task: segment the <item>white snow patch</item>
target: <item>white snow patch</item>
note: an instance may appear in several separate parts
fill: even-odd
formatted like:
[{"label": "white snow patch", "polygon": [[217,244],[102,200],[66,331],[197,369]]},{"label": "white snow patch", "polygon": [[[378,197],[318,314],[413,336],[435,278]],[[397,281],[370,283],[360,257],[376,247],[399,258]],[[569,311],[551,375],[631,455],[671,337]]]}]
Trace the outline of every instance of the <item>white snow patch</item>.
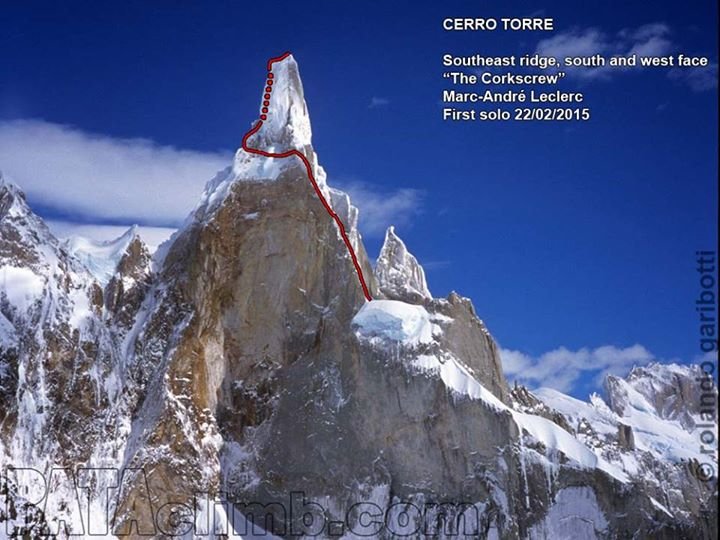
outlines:
[{"label": "white snow patch", "polygon": [[[119,237],[125,234],[131,225],[113,225],[84,223],[56,220],[47,220],[46,224],[57,238],[64,241],[72,237],[82,237],[90,239],[96,242],[114,241]],[[170,238],[177,229],[169,227],[161,227],[141,225],[137,227],[138,234],[146,245],[150,253],[154,253],[161,244]]]},{"label": "white snow patch", "polygon": [[8,302],[21,312],[25,312],[43,292],[45,280],[27,268],[11,266],[8,265],[0,267],[0,297],[4,296]]},{"label": "white snow patch", "polygon": [[551,408],[563,414],[575,429],[583,419],[587,420],[599,435],[615,436],[618,432],[617,417],[597,394],[591,395],[591,403],[584,402],[551,388],[542,388],[532,391],[534,395]]},{"label": "white snow patch", "polygon": [[[200,201],[179,231],[183,230],[195,220],[203,221],[208,220],[226,199],[237,181],[250,182],[275,181],[284,169],[294,162],[294,158],[270,158],[249,153],[241,148],[237,151],[233,165],[217,173],[214,178],[207,182]],[[162,244],[158,250],[161,255]]]},{"label": "white snow patch", "polygon": [[651,503],[652,503],[654,507],[663,512],[670,517],[674,517],[672,513],[663,505],[655,499],[653,497],[649,497]]},{"label": "white snow patch", "polygon": [[87,292],[84,288],[78,288],[71,291],[69,295],[73,308],[68,321],[71,327],[76,328],[80,328],[82,324],[86,319],[90,318],[93,314],[90,304],[90,299]]},{"label": "white snow patch", "polygon": [[507,408],[498,398],[477,381],[461,363],[448,352],[441,356],[429,355],[420,355],[413,362],[414,366],[426,371],[438,374],[445,386],[458,394],[474,399],[483,401],[492,407],[499,410],[506,410]]},{"label": "white snow patch", "polygon": [[[18,337],[15,329],[11,322],[5,318],[1,312],[0,314],[0,346],[6,349],[14,347],[18,344]],[[0,377],[2,377],[2,372],[0,371]],[[2,365],[0,363],[0,370],[1,368]]]},{"label": "white snow patch", "polygon": [[393,300],[372,300],[364,305],[354,317],[353,322],[357,328],[356,335],[360,338],[372,339],[377,338],[398,342],[408,346],[414,346],[433,342],[433,335],[441,332],[439,327],[431,322],[431,317],[424,307]]}]

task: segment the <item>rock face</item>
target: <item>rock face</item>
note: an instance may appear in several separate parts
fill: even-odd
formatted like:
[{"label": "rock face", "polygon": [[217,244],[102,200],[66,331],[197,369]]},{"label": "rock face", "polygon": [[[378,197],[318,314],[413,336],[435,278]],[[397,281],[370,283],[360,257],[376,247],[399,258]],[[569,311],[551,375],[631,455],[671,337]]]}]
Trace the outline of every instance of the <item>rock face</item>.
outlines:
[{"label": "rock face", "polygon": [[386,231],[385,240],[378,258],[375,273],[381,292],[389,298],[405,301],[411,303],[419,303],[432,298],[427,285],[424,271],[414,256],[410,254],[402,240],[396,234],[393,226]]},{"label": "rock face", "polygon": [[185,226],[152,258],[134,230],[109,245],[57,241],[27,206],[19,189],[5,182],[0,189],[0,451],[3,468],[11,467],[1,491],[12,502],[13,512],[0,511],[12,537],[65,527],[110,536],[253,536],[246,519],[282,537],[414,537],[519,538],[715,538],[717,483],[699,481],[689,465],[689,432],[674,423],[687,410],[677,405],[655,416],[677,439],[677,456],[664,453],[636,433],[635,450],[619,440],[619,421],[633,429],[642,421],[619,397],[589,405],[559,394],[508,388],[494,341],[469,300],[453,293],[443,300],[430,295],[422,268],[391,228],[374,273],[357,228],[358,211],[345,193],[330,187],[312,146],[310,124],[296,62],[290,57],[274,65],[275,83],[268,121],[254,137],[251,147],[275,150],[298,149],[308,157],[322,191],[344,223],[374,300],[366,302],[345,243],[308,181],[306,169],[296,157],[274,160],[238,150],[234,163],[211,180]]},{"label": "rock face", "polygon": [[619,424],[618,437],[618,444],[622,449],[629,450],[634,450],[635,448],[634,436],[633,432],[632,427],[624,424]]}]

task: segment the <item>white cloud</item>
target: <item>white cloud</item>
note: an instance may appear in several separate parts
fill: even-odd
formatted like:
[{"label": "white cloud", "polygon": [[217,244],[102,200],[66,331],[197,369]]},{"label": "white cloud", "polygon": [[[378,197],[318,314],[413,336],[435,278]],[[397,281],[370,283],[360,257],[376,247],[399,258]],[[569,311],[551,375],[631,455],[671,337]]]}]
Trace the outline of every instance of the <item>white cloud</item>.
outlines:
[{"label": "white cloud", "polygon": [[532,388],[546,386],[565,392],[570,392],[582,376],[591,376],[598,385],[607,374],[624,375],[634,366],[644,365],[657,360],[651,352],[641,345],[637,344],[626,348],[620,348],[610,345],[602,346],[594,349],[584,348],[574,351],[561,347],[534,357],[516,350],[501,349],[500,353],[505,374],[511,381],[515,380]]},{"label": "white cloud", "polygon": [[687,68],[676,68],[671,70],[667,75],[672,79],[688,85],[694,92],[701,92],[714,89],[718,87],[718,63],[712,63],[705,67]]},{"label": "white cloud", "polygon": [[610,48],[607,35],[595,28],[579,29],[575,28],[568,31],[559,33],[550,38],[545,39],[540,41],[536,48],[536,52],[544,56],[554,57],[560,59],[565,57],[582,56],[591,56],[595,54],[607,52]]},{"label": "white cloud", "polygon": [[[624,29],[614,35],[606,33],[596,28],[575,28],[555,35],[538,43],[535,52],[543,56],[555,57],[560,61],[567,57],[588,57],[599,53],[606,57],[617,56],[658,57],[670,55],[677,47],[670,38],[672,32],[669,26],[663,23],[651,23],[632,29]],[[667,77],[687,85],[696,93],[717,88],[718,84],[718,63],[714,62],[705,67],[689,68],[673,68],[668,70]],[[598,80],[609,79],[612,75],[627,71],[632,68],[622,68],[605,66],[594,68],[562,68],[570,76],[585,80]]]},{"label": "white cloud", "polygon": [[635,29],[624,29],[619,32],[618,36],[623,39],[632,42],[642,42],[656,39],[656,38],[669,35],[671,31],[669,26],[664,23],[657,22],[643,25]]},{"label": "white cloud", "polygon": [[[675,48],[669,38],[670,29],[665,23],[652,23],[633,29],[625,29],[613,35],[608,34],[596,28],[574,29],[556,34],[552,37],[539,42],[535,52],[540,55],[557,58],[560,62],[567,57],[588,57],[598,54],[605,56],[629,56],[633,54],[650,57],[667,55]],[[568,74],[586,80],[608,79],[612,74],[627,70],[619,68],[605,66],[594,68],[564,68]]]},{"label": "white cloud", "polygon": [[367,108],[375,108],[380,107],[387,106],[390,104],[390,100],[388,98],[372,96],[370,103]]},{"label": "white cloud", "polygon": [[[51,225],[57,235],[63,237],[75,234],[101,240],[116,238],[134,222],[143,225],[147,244],[157,245],[179,225],[196,204],[207,181],[231,162],[231,154],[221,152],[197,152],[159,145],[147,139],[122,139],[88,133],[72,127],[38,120],[0,121],[0,169],[11,179],[20,185],[32,204],[59,211],[60,215],[71,216],[69,221],[54,221]],[[339,186],[350,193],[354,203],[360,208],[361,231],[369,236],[381,236],[389,225],[406,226],[420,210],[423,192],[409,188],[389,190],[364,182],[351,181]],[[114,225],[99,225],[110,222]]]},{"label": "white cloud", "polygon": [[72,127],[38,120],[0,122],[0,169],[22,187],[32,204],[38,204],[89,220],[131,222],[158,225],[178,225],[194,207],[206,182],[219,170],[230,164],[231,155],[223,152],[197,152],[159,145],[147,139],[122,139],[87,133]]},{"label": "white cloud", "polygon": [[[55,220],[48,220],[46,223],[56,237],[64,239],[74,236],[81,236],[97,241],[108,241],[116,239],[127,231],[130,225],[113,225],[97,224],[79,223]],[[138,233],[151,251],[155,251],[159,245],[170,237],[176,230],[175,228],[161,227],[139,226]]]},{"label": "white cloud", "polygon": [[403,188],[392,190],[387,190],[369,183],[358,181],[340,182],[338,187],[349,194],[353,204],[359,208],[360,233],[370,237],[383,235],[388,226],[393,225],[400,227],[410,224],[413,218],[420,213],[423,196],[423,192],[417,189]]}]

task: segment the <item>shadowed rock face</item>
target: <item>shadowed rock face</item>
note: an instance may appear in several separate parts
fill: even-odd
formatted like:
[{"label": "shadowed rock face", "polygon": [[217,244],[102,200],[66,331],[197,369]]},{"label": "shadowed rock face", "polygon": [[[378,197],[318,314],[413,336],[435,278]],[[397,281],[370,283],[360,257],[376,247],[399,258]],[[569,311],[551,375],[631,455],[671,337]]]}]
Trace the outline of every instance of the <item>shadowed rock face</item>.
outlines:
[{"label": "shadowed rock face", "polygon": [[[24,204],[18,190],[0,186],[0,266],[11,263],[31,270],[44,279],[38,299],[24,312],[0,301],[0,423],[0,458],[6,463],[44,468],[55,465],[127,468],[111,506],[115,533],[192,536],[168,509],[196,505],[198,494],[209,493],[212,499],[289,505],[291,492],[299,492],[324,507],[326,519],[343,520],[356,502],[372,502],[397,521],[400,501],[414,504],[469,503],[471,510],[445,509],[452,519],[463,510],[472,538],[555,538],[571,530],[575,538],[715,538],[714,483],[699,483],[686,463],[666,463],[630,447],[631,434],[614,431],[605,443],[614,466],[635,455],[644,468],[632,478],[586,458],[573,444],[557,444],[565,436],[587,451],[600,437],[597,430],[547,406],[526,389],[508,390],[495,343],[469,300],[453,292],[445,299],[431,298],[421,266],[391,229],[374,273],[357,229],[357,211],[345,194],[328,186],[311,145],[309,122],[296,62],[291,57],[276,66],[275,119],[258,132],[254,146],[301,149],[313,165],[327,199],[344,222],[375,302],[367,304],[349,254],[336,226],[314,192],[299,159],[273,160],[237,152],[235,163],[210,182],[194,214],[152,263],[140,239],[132,238],[104,288],[49,232]],[[68,516],[71,490],[53,492],[49,515]],[[288,536],[289,526],[304,527],[276,506],[271,508],[278,534]],[[370,318],[364,328],[357,315],[369,306],[392,306],[381,321]],[[96,496],[114,485],[106,480],[92,484]],[[20,508],[17,482],[7,489]],[[43,517],[32,507],[32,523],[42,523]],[[390,539],[388,531],[369,536]]]},{"label": "shadowed rock face", "polygon": [[618,440],[618,444],[623,448],[629,450],[635,450],[635,445],[633,432],[631,427],[623,424],[619,424]]}]

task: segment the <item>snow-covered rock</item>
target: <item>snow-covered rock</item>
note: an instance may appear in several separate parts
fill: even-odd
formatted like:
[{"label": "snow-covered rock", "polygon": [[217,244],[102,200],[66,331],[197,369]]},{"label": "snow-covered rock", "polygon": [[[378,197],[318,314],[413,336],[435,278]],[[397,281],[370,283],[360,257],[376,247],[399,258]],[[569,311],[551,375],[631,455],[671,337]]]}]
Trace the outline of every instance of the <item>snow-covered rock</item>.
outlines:
[{"label": "snow-covered rock", "polygon": [[131,243],[139,237],[138,226],[133,226],[120,236],[113,240],[100,242],[80,236],[72,236],[65,241],[65,246],[74,256],[80,260],[101,285],[106,285],[114,275],[121,259],[126,253]]},{"label": "snow-covered rock", "polygon": [[[698,366],[656,363],[640,368],[634,368],[626,379],[611,375],[606,378],[605,385],[608,403],[598,394],[592,394],[588,403],[544,387],[533,392],[554,414],[561,414],[577,439],[599,457],[625,473],[632,482],[641,484],[648,498],[644,502],[647,512],[676,517],[689,515],[686,501],[697,498],[702,501],[701,506],[714,503],[702,495],[705,489],[714,490],[716,479],[708,480],[698,473],[700,464],[708,464],[717,470],[717,444],[704,444],[700,436],[702,430],[717,431],[717,420],[700,417],[701,397],[701,381],[706,380]],[[717,398],[717,388],[711,383],[708,395],[710,401]]]},{"label": "snow-covered rock", "polygon": [[[310,146],[312,142],[312,131],[308,109],[304,96],[303,84],[300,78],[298,65],[293,56],[289,55],[282,60],[273,62],[272,66],[273,82],[268,113],[261,130],[251,146],[255,145],[269,152],[280,152],[292,149],[302,150]],[[261,105],[258,112],[259,117],[263,107]]]},{"label": "snow-covered rock", "polygon": [[432,297],[427,285],[424,270],[413,255],[409,251],[404,243],[395,232],[392,226],[387,229],[384,242],[376,264],[375,273],[380,289],[388,298],[417,303],[421,302]]},{"label": "snow-covered rock", "polygon": [[[335,203],[339,190],[333,195],[326,181],[327,176],[323,168],[319,165],[317,156],[312,147],[312,131],[298,66],[293,56],[289,56],[272,64],[273,82],[269,107],[270,111],[258,130],[247,138],[246,145],[250,148],[276,154],[296,150],[303,154],[311,165],[314,177],[324,197],[331,205]],[[216,176],[207,183],[198,206],[188,219],[186,227],[199,220],[209,221],[230,195],[237,183],[275,182],[284,178],[308,176],[298,156],[278,158],[266,157],[247,151],[242,145],[236,152],[232,166],[218,172]],[[345,222],[351,241],[357,242],[357,216],[352,214],[354,207],[349,207]],[[253,120],[253,127],[258,126],[258,120]],[[262,93],[264,102],[265,88],[264,84]],[[309,185],[309,179],[304,181]]]},{"label": "snow-covered rock", "polygon": [[395,342],[399,342],[407,346],[432,343],[434,334],[440,334],[440,328],[431,322],[431,316],[424,307],[393,300],[374,300],[364,305],[353,319],[353,323],[357,326],[357,335],[362,338],[378,338]]},{"label": "snow-covered rock", "polygon": [[[622,398],[628,398],[623,407],[617,412],[609,407],[599,395],[594,395],[590,404],[548,388],[542,388],[533,392],[547,405],[565,415],[570,425],[582,433],[583,422],[592,428],[593,436],[598,437],[595,443],[588,442],[596,447],[599,452],[609,449],[612,441],[617,442],[621,426],[625,425],[631,428],[637,450],[650,452],[656,459],[676,463],[682,460],[704,459],[700,449],[699,440],[692,426],[684,427],[682,423],[674,419],[663,418],[645,397],[634,391],[630,382],[610,375],[614,391],[619,387],[623,388]],[[686,365],[683,370],[689,375],[694,370]],[[628,472],[638,472],[631,469]]]},{"label": "snow-covered rock", "polygon": [[646,366],[633,368],[626,379],[610,376],[605,379],[604,388],[608,397],[608,406],[621,417],[632,416],[635,412],[646,413],[664,420],[674,420],[686,429],[691,429],[696,425],[701,423],[706,424],[708,420],[700,417],[703,408],[712,409],[713,403],[717,401],[717,388],[704,397],[701,387],[698,383],[708,377],[698,365],[692,366],[673,364],[652,363]]},{"label": "snow-covered rock", "polygon": [[31,270],[27,268],[17,267],[10,265],[0,266],[0,290],[8,302],[19,311],[24,312],[40,297],[44,289],[45,281],[42,277]]}]

